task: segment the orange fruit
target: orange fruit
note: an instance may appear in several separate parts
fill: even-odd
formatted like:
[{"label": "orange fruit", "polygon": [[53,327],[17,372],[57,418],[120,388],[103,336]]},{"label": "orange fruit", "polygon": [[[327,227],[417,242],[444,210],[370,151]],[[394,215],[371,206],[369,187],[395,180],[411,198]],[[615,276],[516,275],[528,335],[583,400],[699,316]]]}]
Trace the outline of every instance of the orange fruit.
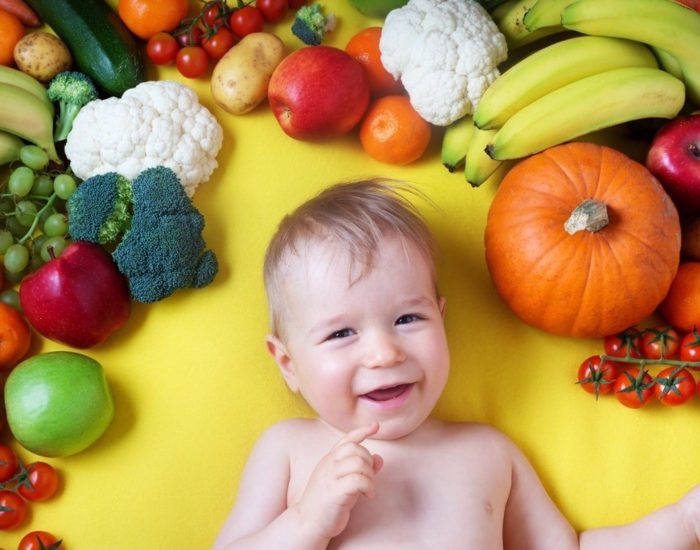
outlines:
[{"label": "orange fruit", "polygon": [[18,41],[24,36],[25,30],[20,20],[15,15],[0,9],[0,65],[5,65],[9,66],[14,64],[14,58],[13,54],[14,48]]},{"label": "orange fruit", "polygon": [[400,95],[379,97],[369,107],[360,127],[360,140],[363,148],[372,158],[388,164],[408,164],[420,158],[425,151],[430,141],[431,135],[431,125],[422,118],[411,105],[408,97]]},{"label": "orange fruit", "polygon": [[386,70],[381,62],[379,43],[381,35],[381,27],[370,27],[360,31],[352,37],[345,48],[346,52],[363,66],[368,77],[371,92],[374,97],[400,94],[404,92],[401,82],[397,80]]},{"label": "orange fruit", "polygon": [[679,267],[676,275],[666,296],[659,307],[659,311],[666,321],[679,331],[690,332],[695,328],[700,329],[700,262],[682,262]]},{"label": "orange fruit", "polygon": [[0,302],[0,369],[9,369],[15,366],[27,353],[29,349],[31,341],[31,333],[28,325],[23,316],[13,307],[3,302]]},{"label": "orange fruit", "polygon": [[132,33],[141,38],[147,40],[159,32],[164,31],[170,31],[176,28],[183,18],[187,17],[188,9],[188,0],[119,0],[118,7],[119,16]]}]

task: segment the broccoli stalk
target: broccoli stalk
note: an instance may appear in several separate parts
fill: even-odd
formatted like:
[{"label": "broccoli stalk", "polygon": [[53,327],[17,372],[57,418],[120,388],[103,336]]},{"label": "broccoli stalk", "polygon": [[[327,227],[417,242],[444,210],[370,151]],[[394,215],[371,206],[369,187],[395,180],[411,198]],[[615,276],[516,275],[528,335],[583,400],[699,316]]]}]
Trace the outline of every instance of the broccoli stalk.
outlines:
[{"label": "broccoli stalk", "polygon": [[333,14],[323,15],[321,4],[313,4],[308,6],[303,6],[298,10],[292,26],[292,32],[305,43],[309,45],[320,45],[326,33],[333,30],[336,24],[336,19]]},{"label": "broccoli stalk", "polygon": [[47,89],[47,95],[52,102],[58,103],[59,111],[54,133],[54,141],[60,141],[66,139],[72,127],[74,119],[85,104],[98,98],[97,90],[92,80],[85,74],[75,71],[65,71],[58,74],[51,80]]}]

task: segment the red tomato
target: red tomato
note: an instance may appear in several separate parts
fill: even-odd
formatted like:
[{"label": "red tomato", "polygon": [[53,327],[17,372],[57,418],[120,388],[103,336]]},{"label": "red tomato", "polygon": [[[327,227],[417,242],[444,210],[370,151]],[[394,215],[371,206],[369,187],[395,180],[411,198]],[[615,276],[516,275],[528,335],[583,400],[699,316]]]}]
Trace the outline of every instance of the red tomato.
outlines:
[{"label": "red tomato", "polygon": [[5,490],[0,490],[0,530],[7,530],[12,529],[20,525],[25,519],[27,510],[25,502],[20,496],[13,492]]},{"label": "red tomato", "polygon": [[229,18],[229,25],[235,34],[241,38],[249,34],[262,31],[264,27],[264,20],[261,12],[255,6],[246,6],[235,11]]},{"label": "red tomato", "polygon": [[257,0],[256,5],[267,21],[276,22],[282,19],[286,14],[288,7],[287,0]]},{"label": "red tomato", "polygon": [[159,32],[148,40],[146,48],[146,52],[150,60],[154,63],[158,65],[168,64],[174,61],[178,52],[180,47],[174,36],[164,32]]},{"label": "red tomato", "polygon": [[19,543],[18,550],[57,550],[61,548],[62,541],[58,540],[54,535],[44,531],[32,531],[24,536]]},{"label": "red tomato", "polygon": [[604,348],[607,355],[619,357],[641,358],[640,333],[635,327],[631,327],[619,333],[612,335],[606,336],[604,340]]},{"label": "red tomato", "polygon": [[4,483],[13,477],[19,471],[19,465],[17,457],[13,450],[9,447],[4,445],[0,445],[0,483]]},{"label": "red tomato", "polygon": [[236,42],[236,37],[231,31],[224,27],[220,27],[212,37],[205,37],[201,45],[209,56],[214,59],[220,59],[227,53]]},{"label": "red tomato", "polygon": [[667,325],[660,325],[655,327],[644,330],[641,337],[641,344],[644,356],[649,359],[672,359],[677,356],[680,343],[680,339],[678,334],[674,329]]},{"label": "red tomato", "polygon": [[620,374],[614,384],[614,393],[618,400],[624,405],[631,408],[639,408],[645,405],[649,400],[653,393],[654,382],[652,378],[646,370],[642,371],[636,367],[630,367]]},{"label": "red tomato", "polygon": [[191,46],[197,46],[201,44],[204,36],[203,30],[199,27],[194,27],[188,32],[181,33],[176,36],[176,39],[182,47]]},{"label": "red tomato", "polygon": [[21,495],[28,500],[33,501],[44,501],[49,499],[56,493],[59,484],[58,475],[55,469],[50,465],[44,462],[34,462],[26,466],[26,480],[20,484],[18,490]]},{"label": "red tomato", "polygon": [[679,367],[668,367],[660,372],[656,378],[654,388],[654,392],[658,400],[667,405],[674,406],[680,405],[686,402],[695,394],[696,388],[696,383],[692,375],[687,369]]},{"label": "red tomato", "polygon": [[196,78],[203,75],[207,71],[209,58],[203,48],[196,46],[188,46],[181,49],[176,56],[176,65],[179,72],[184,76],[188,78]]},{"label": "red tomato", "polygon": [[217,28],[223,23],[223,19],[226,14],[222,12],[222,6],[219,4],[213,4],[204,11],[203,18],[205,23],[208,28],[213,29]]},{"label": "red tomato", "polygon": [[288,7],[291,9],[298,9],[303,6],[307,4],[307,0],[288,0]]},{"label": "red tomato", "polygon": [[689,333],[681,340],[680,347],[679,357],[681,361],[700,362],[700,334],[695,328],[693,332]]},{"label": "red tomato", "polygon": [[595,395],[597,400],[599,394],[606,394],[612,391],[613,385],[619,374],[621,367],[618,363],[611,361],[602,361],[600,356],[592,356],[585,360],[580,366],[578,370],[578,382],[585,391]]}]

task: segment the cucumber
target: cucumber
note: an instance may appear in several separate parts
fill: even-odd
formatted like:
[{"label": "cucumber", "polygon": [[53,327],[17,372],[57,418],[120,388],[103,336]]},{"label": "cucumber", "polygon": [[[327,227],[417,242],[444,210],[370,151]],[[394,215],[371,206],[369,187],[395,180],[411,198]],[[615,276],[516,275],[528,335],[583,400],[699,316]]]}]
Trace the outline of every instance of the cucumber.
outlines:
[{"label": "cucumber", "polygon": [[118,16],[103,0],[25,0],[69,47],[77,69],[91,77],[99,89],[107,95],[117,96],[145,80],[143,56],[135,40]]}]

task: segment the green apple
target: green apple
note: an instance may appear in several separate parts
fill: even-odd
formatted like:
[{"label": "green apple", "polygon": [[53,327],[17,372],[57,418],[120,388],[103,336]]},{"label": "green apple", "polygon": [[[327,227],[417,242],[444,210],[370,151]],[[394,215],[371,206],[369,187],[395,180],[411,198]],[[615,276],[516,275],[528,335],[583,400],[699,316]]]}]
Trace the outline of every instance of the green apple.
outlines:
[{"label": "green apple", "polygon": [[373,17],[383,18],[392,10],[404,6],[409,0],[349,0],[349,3],[362,13],[368,16]]},{"label": "green apple", "polygon": [[24,448],[38,455],[49,457],[67,456],[80,452],[94,443],[105,431],[111,422],[114,414],[113,400],[101,364],[86,355],[72,352],[50,352],[36,355],[22,362],[13,369],[7,379],[4,392],[8,426],[13,435]]}]

